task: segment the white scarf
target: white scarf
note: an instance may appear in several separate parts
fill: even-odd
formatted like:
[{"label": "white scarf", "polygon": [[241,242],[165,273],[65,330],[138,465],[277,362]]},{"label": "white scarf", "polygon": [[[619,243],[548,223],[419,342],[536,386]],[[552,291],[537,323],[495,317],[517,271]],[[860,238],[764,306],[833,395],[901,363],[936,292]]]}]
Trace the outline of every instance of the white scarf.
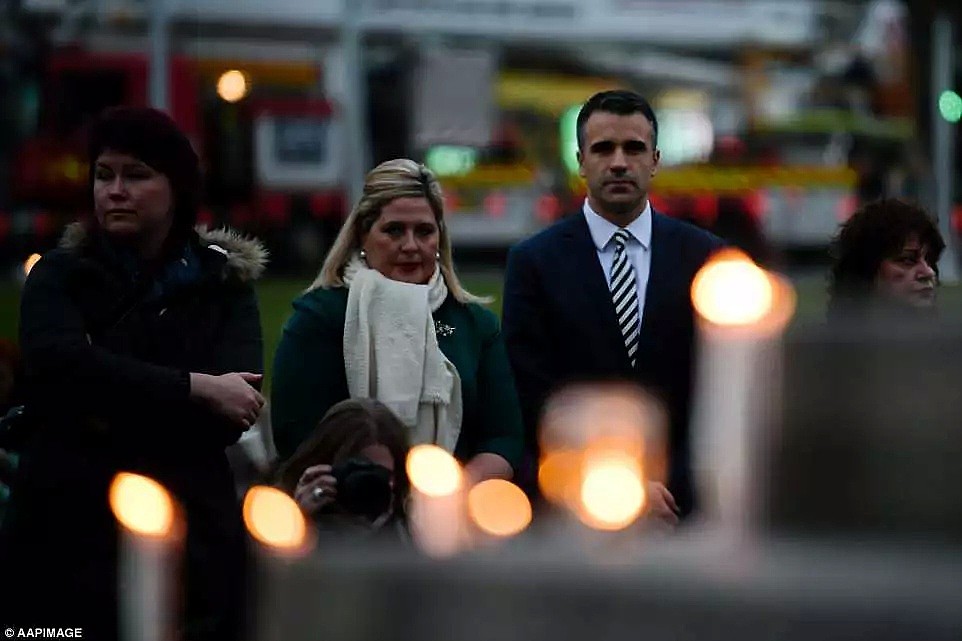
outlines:
[{"label": "white scarf", "polygon": [[433,443],[452,453],[460,433],[462,416],[461,383],[457,370],[439,349],[432,315],[446,299],[448,291],[438,266],[427,285],[409,284],[389,279],[366,266],[356,254],[345,267],[343,279],[349,289],[343,338],[345,365],[349,393],[352,398],[374,398],[388,406],[410,430],[412,444]]}]

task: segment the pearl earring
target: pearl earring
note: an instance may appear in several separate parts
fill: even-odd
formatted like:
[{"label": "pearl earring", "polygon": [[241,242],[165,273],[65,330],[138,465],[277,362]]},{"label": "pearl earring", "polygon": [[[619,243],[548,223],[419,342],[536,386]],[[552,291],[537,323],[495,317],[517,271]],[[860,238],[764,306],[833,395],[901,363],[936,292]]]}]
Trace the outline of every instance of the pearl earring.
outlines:
[{"label": "pearl earring", "polygon": [[436,260],[440,260],[441,256],[440,252],[436,252],[435,255]]},{"label": "pearl earring", "polygon": [[366,250],[362,249],[361,249],[359,253],[360,260],[366,263],[367,261],[367,254]]}]

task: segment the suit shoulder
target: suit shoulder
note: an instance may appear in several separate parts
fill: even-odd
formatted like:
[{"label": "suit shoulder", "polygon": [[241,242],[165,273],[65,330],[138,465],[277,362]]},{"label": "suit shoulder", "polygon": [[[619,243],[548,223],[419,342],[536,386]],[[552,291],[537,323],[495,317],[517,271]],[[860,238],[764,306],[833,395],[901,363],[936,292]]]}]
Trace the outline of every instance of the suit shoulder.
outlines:
[{"label": "suit shoulder", "polygon": [[664,228],[671,231],[675,237],[695,248],[710,252],[725,246],[725,241],[709,231],[690,223],[660,213],[655,215],[660,221]]},{"label": "suit shoulder", "polygon": [[520,251],[536,250],[553,244],[558,240],[571,231],[574,225],[578,222],[576,217],[582,215],[580,214],[571,214],[555,222],[531,236],[515,245],[514,248]]}]

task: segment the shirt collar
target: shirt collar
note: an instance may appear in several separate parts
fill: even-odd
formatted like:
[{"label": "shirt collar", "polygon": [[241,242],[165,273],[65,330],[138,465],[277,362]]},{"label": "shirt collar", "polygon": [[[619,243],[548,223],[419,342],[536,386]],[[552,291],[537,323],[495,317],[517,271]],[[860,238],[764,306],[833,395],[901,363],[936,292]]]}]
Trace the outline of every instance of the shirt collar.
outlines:
[{"label": "shirt collar", "polygon": [[[620,228],[596,213],[591,207],[586,197],[583,207],[583,213],[586,219],[592,239],[598,251],[603,251],[614,235]],[[649,200],[641,214],[627,226],[628,231],[646,250],[650,249],[652,233],[652,212]]]}]

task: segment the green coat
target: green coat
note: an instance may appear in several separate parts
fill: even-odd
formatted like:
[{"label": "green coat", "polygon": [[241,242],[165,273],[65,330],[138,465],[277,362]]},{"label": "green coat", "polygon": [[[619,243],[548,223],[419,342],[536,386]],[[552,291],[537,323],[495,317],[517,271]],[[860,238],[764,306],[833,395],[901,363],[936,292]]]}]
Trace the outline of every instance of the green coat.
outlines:
[{"label": "green coat", "polygon": [[[271,402],[271,416],[274,439],[281,459],[288,459],[313,430],[330,407],[336,403],[349,398],[343,352],[343,332],[348,293],[346,288],[315,289],[299,297],[293,303],[294,313],[287,322],[274,360]],[[517,395],[497,317],[490,311],[477,304],[461,304],[450,295],[434,314],[435,320],[455,328],[453,334],[436,336],[440,349],[457,369],[461,380],[463,415],[461,434],[454,455],[464,462],[480,452],[494,453],[503,457],[515,468],[519,463],[523,446],[523,431]]]}]

